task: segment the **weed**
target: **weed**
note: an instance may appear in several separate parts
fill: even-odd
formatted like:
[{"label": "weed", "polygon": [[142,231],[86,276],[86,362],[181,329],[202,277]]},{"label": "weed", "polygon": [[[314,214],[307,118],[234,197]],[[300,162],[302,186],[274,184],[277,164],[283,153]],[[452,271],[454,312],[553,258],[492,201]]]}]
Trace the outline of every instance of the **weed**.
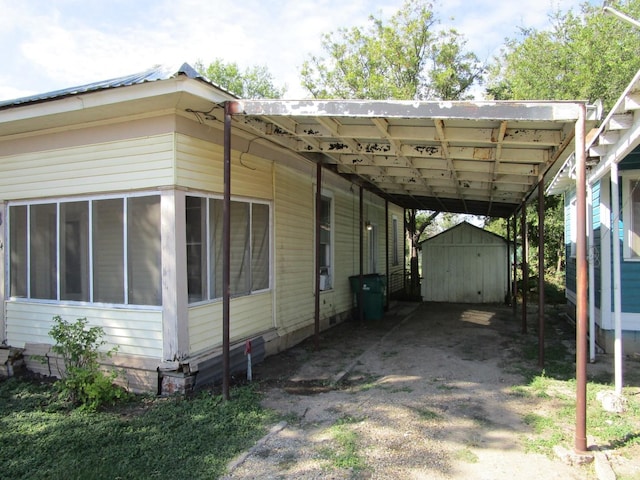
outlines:
[{"label": "weed", "polygon": [[[89,478],[98,480],[120,478],[218,478],[222,476],[229,461],[250,446],[265,433],[267,426],[276,420],[274,415],[260,407],[260,398],[252,386],[231,390],[231,401],[223,402],[220,396],[205,392],[190,399],[180,397],[159,399],[147,397],[137,397],[125,405],[115,409],[95,412],[76,410],[69,411],[49,408],[58,400],[48,384],[36,384],[17,379],[0,382],[0,462],[3,478],[27,478],[37,480],[52,478]],[[166,445],[180,445],[180,449],[167,449]]]},{"label": "weed", "polygon": [[422,420],[440,420],[442,417],[438,413],[428,409],[424,408],[417,408],[415,409],[419,416]]},{"label": "weed", "polygon": [[474,453],[468,448],[464,448],[455,452],[454,457],[458,460],[463,461],[467,463],[477,463],[479,460],[478,456]]},{"label": "weed", "polygon": [[56,383],[63,396],[68,398],[73,404],[78,404],[83,408],[94,411],[105,404],[113,404],[118,400],[126,397],[126,392],[114,384],[119,372],[112,370],[108,373],[102,372],[99,361],[102,357],[110,357],[117,351],[115,347],[103,353],[98,350],[107,343],[102,338],[104,334],[103,328],[94,326],[87,328],[87,318],[78,318],[75,323],[66,322],[59,316],[53,316],[54,324],[48,334],[57,342],[51,349],[56,353],[62,356],[65,368],[61,371],[62,378]]},{"label": "weed", "polygon": [[358,454],[358,438],[357,433],[349,429],[350,425],[363,420],[355,417],[348,416],[344,416],[337,421],[329,430],[336,444],[336,448],[328,447],[323,447],[319,453],[321,457],[330,461],[334,467],[344,469],[351,469],[354,471],[359,471],[366,468],[366,464],[362,456]]}]

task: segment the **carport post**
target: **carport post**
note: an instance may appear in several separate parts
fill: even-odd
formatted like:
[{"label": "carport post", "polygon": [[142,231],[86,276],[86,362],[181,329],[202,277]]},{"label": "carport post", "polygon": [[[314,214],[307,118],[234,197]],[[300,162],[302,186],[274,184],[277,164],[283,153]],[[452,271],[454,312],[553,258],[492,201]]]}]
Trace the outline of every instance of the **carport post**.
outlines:
[{"label": "carport post", "polygon": [[506,234],[507,242],[507,256],[508,260],[507,265],[507,297],[510,301],[512,297],[511,289],[512,285],[511,278],[511,242],[510,219],[508,218],[506,219],[507,235]]},{"label": "carport post", "polygon": [[512,285],[512,301],[513,313],[515,317],[517,310],[517,213],[514,212],[513,219],[513,252]]},{"label": "carport post", "polygon": [[224,107],[224,134],[223,138],[224,150],[224,188],[223,211],[223,317],[222,322],[223,326],[222,379],[222,395],[225,402],[230,399],[229,389],[230,377],[230,347],[229,343],[230,337],[230,226],[231,219],[230,210],[231,168],[231,102],[225,102]]},{"label": "carport post", "polygon": [[544,368],[544,344],[545,346],[544,333],[545,328],[544,321],[545,317],[544,312],[545,295],[544,290],[544,273],[545,269],[544,260],[544,253],[545,249],[544,238],[544,179],[541,178],[538,188],[538,343],[538,367]]},{"label": "carport post", "polygon": [[576,384],[576,419],[575,448],[576,452],[587,452],[586,425],[586,391],[587,337],[587,280],[586,235],[586,177],[585,124],[586,108],[584,104],[579,104],[579,116],[575,126],[576,190],[576,225],[577,229],[576,246]]},{"label": "carport post", "polygon": [[386,264],[385,268],[386,280],[386,292],[384,309],[388,312],[389,306],[390,277],[389,268],[389,251],[390,253],[389,244],[389,202],[385,198],[385,260]]},{"label": "carport post", "polygon": [[363,292],[364,280],[363,274],[364,252],[363,254],[364,246],[364,210],[363,187],[361,184],[359,190],[359,287],[357,295],[358,301],[358,321],[362,324],[364,320],[364,296]]},{"label": "carport post", "polygon": [[321,233],[320,229],[321,225],[322,199],[322,166],[320,160],[316,165],[316,190],[315,235],[315,286],[314,319],[314,346],[317,351],[319,348],[320,317],[320,272],[321,250],[320,241],[321,243]]},{"label": "carport post", "polygon": [[526,225],[526,204],[523,204],[521,211],[521,225],[522,247],[522,323],[521,332],[525,335],[527,332],[527,294],[529,277],[528,264],[528,237]]}]

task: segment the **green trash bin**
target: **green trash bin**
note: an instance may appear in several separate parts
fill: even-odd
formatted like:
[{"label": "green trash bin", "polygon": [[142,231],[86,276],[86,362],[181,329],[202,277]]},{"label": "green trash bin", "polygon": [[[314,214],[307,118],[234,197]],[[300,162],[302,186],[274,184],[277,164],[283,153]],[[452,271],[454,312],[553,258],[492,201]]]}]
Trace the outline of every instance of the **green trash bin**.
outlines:
[{"label": "green trash bin", "polygon": [[[364,320],[379,320],[383,318],[384,312],[386,289],[386,278],[378,274],[369,274],[363,275],[362,290],[362,297]],[[360,275],[349,277],[351,288],[355,296],[354,304],[359,310]]]}]

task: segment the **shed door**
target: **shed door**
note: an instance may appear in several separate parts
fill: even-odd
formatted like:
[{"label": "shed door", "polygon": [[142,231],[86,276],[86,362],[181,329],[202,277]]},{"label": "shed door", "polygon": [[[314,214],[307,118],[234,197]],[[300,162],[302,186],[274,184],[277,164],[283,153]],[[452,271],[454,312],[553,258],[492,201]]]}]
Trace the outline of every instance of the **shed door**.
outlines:
[{"label": "shed door", "polygon": [[507,261],[505,248],[500,245],[455,246],[434,244],[425,248],[423,261],[424,279],[423,297],[425,301],[434,301],[464,303],[499,303],[504,301],[506,290]]}]

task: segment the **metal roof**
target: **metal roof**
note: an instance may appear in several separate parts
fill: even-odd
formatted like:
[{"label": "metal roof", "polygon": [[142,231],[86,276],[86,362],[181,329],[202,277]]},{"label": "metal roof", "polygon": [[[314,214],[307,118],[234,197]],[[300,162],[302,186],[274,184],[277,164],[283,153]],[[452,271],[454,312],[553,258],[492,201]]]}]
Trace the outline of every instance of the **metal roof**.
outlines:
[{"label": "metal roof", "polygon": [[10,100],[0,101],[0,109],[4,109],[9,108],[63,98],[75,95],[128,86],[174,78],[180,75],[185,75],[190,78],[194,79],[198,79],[208,83],[220,90],[230,93],[210,81],[201,75],[192,67],[187,63],[183,63],[179,68],[157,65],[142,72],[125,76],[58,90]]},{"label": "metal roof", "polygon": [[[403,207],[501,217],[507,217],[514,213],[536,188],[541,178],[555,175],[558,169],[573,150],[573,140],[581,102],[424,102],[339,100],[319,101],[242,100],[234,103],[232,110],[237,125],[326,166],[352,181]],[[595,123],[597,112],[595,107],[587,107],[587,123]]]}]

